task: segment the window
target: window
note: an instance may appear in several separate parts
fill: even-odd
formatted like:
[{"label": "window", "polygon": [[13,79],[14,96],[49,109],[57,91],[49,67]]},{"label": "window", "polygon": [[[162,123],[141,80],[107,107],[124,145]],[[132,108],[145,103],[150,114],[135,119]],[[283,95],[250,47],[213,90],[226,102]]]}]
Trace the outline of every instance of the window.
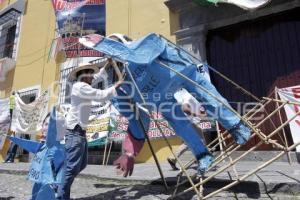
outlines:
[{"label": "window", "polygon": [[10,9],[10,10],[1,15],[0,16],[0,59],[3,58],[13,58],[13,60],[16,56],[17,43],[18,39],[20,23],[21,13],[13,9]]},{"label": "window", "polygon": [[70,92],[71,90],[70,85],[72,85],[73,84],[68,82],[68,78],[69,74],[77,67],[72,66],[74,67],[64,68],[66,69],[61,69],[60,74],[60,87],[59,100],[59,104],[66,104],[70,103]]},{"label": "window", "polygon": [[19,95],[22,100],[25,104],[29,104],[35,101],[35,100],[39,93],[39,89],[30,89],[32,90],[28,90],[23,92],[19,92]]}]

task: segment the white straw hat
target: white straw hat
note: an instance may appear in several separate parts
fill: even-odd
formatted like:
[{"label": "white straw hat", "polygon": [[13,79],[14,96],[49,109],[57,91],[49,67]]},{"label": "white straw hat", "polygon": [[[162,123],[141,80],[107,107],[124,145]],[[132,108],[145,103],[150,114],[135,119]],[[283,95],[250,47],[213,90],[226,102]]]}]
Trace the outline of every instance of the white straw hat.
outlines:
[{"label": "white straw hat", "polygon": [[75,68],[69,75],[68,79],[69,81],[73,81],[77,80],[77,73],[83,70],[90,69],[94,71],[93,74],[94,72],[94,74],[99,72],[99,67],[97,65],[88,63],[82,63],[84,64],[80,64],[79,67]]}]

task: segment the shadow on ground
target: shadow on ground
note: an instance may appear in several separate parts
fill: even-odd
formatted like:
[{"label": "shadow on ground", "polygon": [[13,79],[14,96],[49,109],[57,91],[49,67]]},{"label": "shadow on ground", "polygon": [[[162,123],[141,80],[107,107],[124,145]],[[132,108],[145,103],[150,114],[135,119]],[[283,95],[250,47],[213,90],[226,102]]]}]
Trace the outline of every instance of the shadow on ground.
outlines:
[{"label": "shadow on ground", "polygon": [[[123,199],[128,199],[133,200],[142,199],[143,196],[146,199],[154,199],[152,198],[161,199],[166,199],[171,196],[174,189],[174,184],[171,188],[167,193],[162,185],[160,184],[158,179],[154,184],[142,185],[126,185],[122,186],[114,184],[94,184],[94,188],[111,188],[112,190],[98,194],[93,196],[81,198],[77,198],[76,200],[94,200]],[[246,195],[250,198],[259,199],[260,197],[260,193],[259,186],[257,182],[246,181],[239,184],[226,191],[235,195],[242,193]],[[213,179],[205,185],[204,192],[204,196],[223,187],[233,182],[234,181],[228,181]],[[181,197],[177,197],[176,200],[183,200],[192,199],[195,194],[194,191],[190,191]],[[179,192],[184,190],[189,187],[188,183],[179,189]]]}]

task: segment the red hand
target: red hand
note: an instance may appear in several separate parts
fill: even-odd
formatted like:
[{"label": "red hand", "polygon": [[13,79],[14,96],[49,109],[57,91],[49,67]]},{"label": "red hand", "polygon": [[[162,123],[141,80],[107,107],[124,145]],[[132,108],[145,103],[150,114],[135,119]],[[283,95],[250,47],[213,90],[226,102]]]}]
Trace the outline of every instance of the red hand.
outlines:
[{"label": "red hand", "polygon": [[113,164],[117,167],[115,168],[118,169],[122,171],[124,177],[131,176],[134,168],[134,159],[133,157],[126,154],[121,155]]}]

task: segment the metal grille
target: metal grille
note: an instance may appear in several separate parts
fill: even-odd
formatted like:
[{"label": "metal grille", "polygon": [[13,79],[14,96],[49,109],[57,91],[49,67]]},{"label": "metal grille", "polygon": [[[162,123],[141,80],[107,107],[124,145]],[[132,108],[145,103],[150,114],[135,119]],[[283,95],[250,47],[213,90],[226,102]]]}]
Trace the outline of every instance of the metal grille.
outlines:
[{"label": "metal grille", "polygon": [[59,100],[59,104],[71,103],[70,102],[70,92],[71,90],[70,85],[73,83],[68,82],[68,77],[71,72],[76,68],[76,66],[65,69],[62,69],[60,72],[60,89]]}]

